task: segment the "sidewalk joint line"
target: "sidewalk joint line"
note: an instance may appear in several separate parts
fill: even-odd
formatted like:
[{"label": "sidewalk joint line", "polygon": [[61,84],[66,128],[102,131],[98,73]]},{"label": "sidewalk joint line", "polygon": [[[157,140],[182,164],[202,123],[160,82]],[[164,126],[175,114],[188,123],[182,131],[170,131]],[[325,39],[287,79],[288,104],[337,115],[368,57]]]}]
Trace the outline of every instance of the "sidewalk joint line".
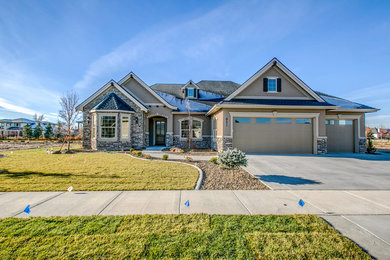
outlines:
[{"label": "sidewalk joint line", "polygon": [[367,201],[373,203],[377,205],[385,208],[390,209],[390,207],[388,207],[384,205],[381,204],[369,199],[363,197],[352,193],[348,191],[343,191],[346,193],[356,197]]},{"label": "sidewalk joint line", "polygon": [[121,195],[124,191],[119,192],[116,196],[114,196],[112,200],[107,203],[98,213],[97,215],[100,215],[109,205]]},{"label": "sidewalk joint line", "polygon": [[181,192],[182,192],[180,189],[179,194],[179,200],[178,211],[180,215],[181,213]]},{"label": "sidewalk joint line", "polygon": [[249,214],[249,215],[253,215],[250,211],[243,203],[238,197],[233,189],[232,192],[241,205],[246,209]]},{"label": "sidewalk joint line", "polygon": [[[64,192],[60,192],[60,193],[43,200],[44,201],[41,201],[30,206],[30,210],[31,209],[51,200],[67,192],[65,190]],[[25,211],[23,210],[19,211],[15,214],[11,216],[13,217],[17,217],[16,216],[23,213]]]},{"label": "sidewalk joint line", "polygon": [[386,241],[377,235],[370,231],[368,229],[353,221],[343,215],[340,216],[344,218],[348,221],[364,230],[380,240],[386,244],[390,246],[390,243]]}]

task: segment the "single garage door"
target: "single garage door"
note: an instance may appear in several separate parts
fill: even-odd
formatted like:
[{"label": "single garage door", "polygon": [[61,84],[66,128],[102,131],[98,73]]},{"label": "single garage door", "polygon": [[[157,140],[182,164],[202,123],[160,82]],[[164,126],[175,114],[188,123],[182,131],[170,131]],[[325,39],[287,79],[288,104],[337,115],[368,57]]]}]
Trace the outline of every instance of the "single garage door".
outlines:
[{"label": "single garage door", "polygon": [[311,118],[301,118],[297,119],[289,118],[265,118],[235,117],[233,121],[233,146],[247,153],[283,154],[298,153],[313,153],[313,123]]},{"label": "single garage door", "polygon": [[326,120],[326,132],[328,139],[328,153],[350,153],[354,152],[354,129],[353,120]]}]

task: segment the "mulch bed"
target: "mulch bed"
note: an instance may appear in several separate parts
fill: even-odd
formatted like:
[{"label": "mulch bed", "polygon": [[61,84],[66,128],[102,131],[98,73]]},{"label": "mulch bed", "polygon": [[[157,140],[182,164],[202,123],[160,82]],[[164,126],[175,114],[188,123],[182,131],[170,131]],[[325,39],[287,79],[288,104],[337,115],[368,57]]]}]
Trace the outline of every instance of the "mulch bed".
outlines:
[{"label": "mulch bed", "polygon": [[216,164],[208,162],[195,162],[193,163],[203,170],[204,174],[204,179],[201,188],[203,190],[269,190],[269,188],[260,181],[240,167],[233,169],[227,169],[221,168]]}]

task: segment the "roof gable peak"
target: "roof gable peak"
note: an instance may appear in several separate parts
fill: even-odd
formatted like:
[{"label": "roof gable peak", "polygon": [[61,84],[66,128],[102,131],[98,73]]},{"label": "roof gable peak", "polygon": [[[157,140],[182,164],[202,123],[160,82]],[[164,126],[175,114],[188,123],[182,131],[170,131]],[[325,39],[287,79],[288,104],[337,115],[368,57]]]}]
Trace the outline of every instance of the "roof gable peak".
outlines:
[{"label": "roof gable peak", "polygon": [[292,72],[281,62],[275,57],[274,57],[265,65],[246,81],[235,91],[228,96],[228,97],[224,100],[229,101],[235,97],[250,85],[264,74],[270,69],[273,67],[277,67],[279,69],[283,72],[290,78],[302,89],[316,100],[319,102],[325,102],[323,98],[322,98],[308,86]]}]

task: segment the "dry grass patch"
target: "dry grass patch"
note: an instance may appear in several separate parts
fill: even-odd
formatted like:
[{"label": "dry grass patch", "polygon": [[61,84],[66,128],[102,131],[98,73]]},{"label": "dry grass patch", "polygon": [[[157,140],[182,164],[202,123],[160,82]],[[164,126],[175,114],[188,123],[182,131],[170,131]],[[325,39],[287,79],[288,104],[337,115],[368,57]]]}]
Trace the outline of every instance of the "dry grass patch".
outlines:
[{"label": "dry grass patch", "polygon": [[73,186],[75,190],[83,190],[87,191],[100,190],[168,190],[193,189],[198,177],[198,171],[193,167],[175,163],[156,161],[149,161],[136,159],[126,155],[118,153],[85,153],[54,155],[46,153],[46,149],[37,149],[33,150],[28,150],[9,152],[5,153],[7,156],[0,158],[0,191],[60,191],[66,190],[69,186]]}]

